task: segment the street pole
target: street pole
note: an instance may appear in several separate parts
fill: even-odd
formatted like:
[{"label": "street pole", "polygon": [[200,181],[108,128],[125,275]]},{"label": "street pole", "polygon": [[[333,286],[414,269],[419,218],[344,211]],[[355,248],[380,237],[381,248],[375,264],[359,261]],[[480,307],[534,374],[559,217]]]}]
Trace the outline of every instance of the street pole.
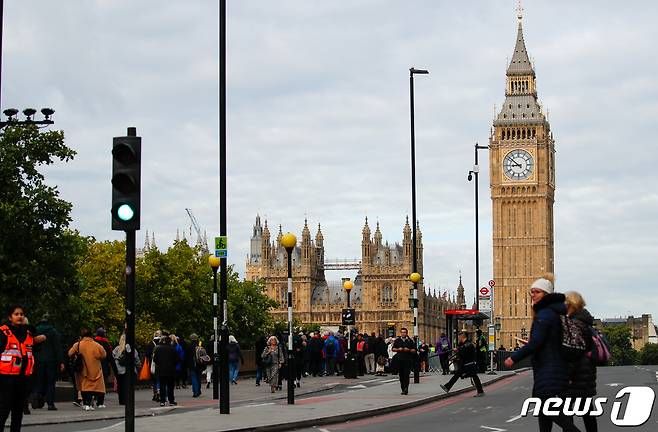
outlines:
[{"label": "street pole", "polygon": [[478,153],[478,145],[476,142],[475,147],[475,162],[473,172],[474,170],[475,182],[475,223],[476,251],[475,250],[476,258],[476,285],[475,289],[476,297],[476,310],[480,311],[479,310],[479,287],[480,289],[479,280],[479,208],[478,189],[479,176]]},{"label": "street pole", "polygon": [[[351,354],[351,326],[347,324],[347,338],[348,356],[350,352]],[[350,300],[351,289],[346,289],[347,301],[347,309],[350,309],[351,305]]]},{"label": "street pole", "polygon": [[[428,70],[418,70],[412,67],[410,70],[410,109],[411,143],[411,172],[412,194],[412,272],[417,274],[417,245],[416,228],[417,224],[416,209],[415,163],[415,130],[414,107],[414,87],[413,74],[428,74]],[[414,333],[414,340],[417,351],[418,349],[418,283],[413,281],[413,290],[414,306],[413,311],[414,317],[413,321]],[[418,368],[414,368],[414,383],[416,384],[420,382],[419,372]]]},{"label": "street pole", "polygon": [[[135,359],[133,351],[135,344],[135,271],[136,249],[136,230],[126,230],[126,279],[125,300],[126,340],[127,362],[126,366],[125,413],[125,432],[134,432],[135,428]],[[136,128],[130,126],[127,130],[127,136],[137,136]]]},{"label": "street pole", "polygon": [[[227,206],[226,183],[227,174],[226,161],[226,0],[220,0],[220,35],[219,52],[220,62],[219,81],[220,141],[220,236],[227,236]],[[228,304],[227,281],[227,257],[221,259],[220,278],[220,301],[222,308],[222,320],[220,344],[220,369],[219,373],[220,395],[220,414],[230,414],[228,363]]]},{"label": "street pole", "polygon": [[220,358],[218,350],[218,341],[219,337],[218,328],[219,315],[218,298],[217,272],[220,264],[220,259],[212,255],[209,257],[209,261],[213,274],[213,328],[214,332],[213,349],[213,363],[212,367],[213,385],[213,400],[219,400],[219,384],[218,380],[219,372],[219,366]]},{"label": "street pole", "polygon": [[287,402],[290,406],[295,403],[294,394],[295,389],[294,376],[295,378],[294,363],[293,334],[293,315],[292,270],[292,253],[296,245],[296,237],[291,233],[287,233],[281,237],[281,242],[287,253],[287,285],[288,323],[288,344],[287,367],[288,371],[287,384]]},{"label": "street pole", "polygon": [[0,112],[2,109],[2,104],[1,100],[2,90],[2,57],[3,39],[3,35],[4,13],[4,0],[0,0]]}]

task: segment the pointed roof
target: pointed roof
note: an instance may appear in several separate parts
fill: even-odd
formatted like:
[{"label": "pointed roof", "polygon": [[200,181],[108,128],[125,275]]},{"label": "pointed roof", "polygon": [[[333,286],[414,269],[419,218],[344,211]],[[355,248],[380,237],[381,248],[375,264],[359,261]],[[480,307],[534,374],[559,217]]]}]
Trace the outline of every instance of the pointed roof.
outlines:
[{"label": "pointed roof", "polygon": [[535,72],[530,61],[524,41],[522,23],[522,8],[518,8],[518,28],[515,49],[510,63],[507,70],[507,75],[530,75],[534,76]]},{"label": "pointed roof", "polygon": [[362,235],[365,237],[370,238],[370,228],[368,224],[368,219],[366,215],[365,219],[365,223],[362,231]]},{"label": "pointed roof", "polygon": [[318,230],[316,234],[316,243],[320,244],[323,240],[323,235],[321,231],[321,225],[322,224],[318,223]]}]

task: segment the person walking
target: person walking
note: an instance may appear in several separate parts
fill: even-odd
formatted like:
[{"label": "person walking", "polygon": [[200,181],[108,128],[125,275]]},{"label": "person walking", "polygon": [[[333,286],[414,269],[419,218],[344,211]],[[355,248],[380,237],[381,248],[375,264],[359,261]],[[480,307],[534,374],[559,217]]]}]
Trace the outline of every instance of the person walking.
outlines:
[{"label": "person walking", "polygon": [[[593,398],[596,394],[596,382],[597,376],[596,369],[596,365],[593,359],[585,354],[569,362],[569,385],[566,393],[566,397],[576,398]],[[578,292],[572,291],[565,293],[567,310],[567,315],[579,329],[586,343],[586,348],[585,353],[591,352],[593,347],[592,331],[591,330],[594,324],[594,319],[587,309],[585,308],[586,304],[583,298]],[[582,416],[586,432],[597,432],[598,429],[596,417],[588,413]]]},{"label": "person walking", "polygon": [[483,333],[481,329],[478,328],[476,332],[476,340],[477,360],[478,372],[482,373],[486,372],[487,364],[488,343],[486,337]]},{"label": "person walking", "polygon": [[420,371],[423,372],[429,372],[429,355],[430,347],[422,340],[418,349],[419,353]]},{"label": "person walking", "polygon": [[175,370],[175,376],[174,381],[175,385],[175,389],[181,389],[181,380],[184,385],[184,371],[185,354],[183,346],[180,344],[179,339],[175,334],[170,334],[171,345],[175,348],[177,355]]},{"label": "person walking", "polygon": [[229,371],[229,376],[231,384],[238,385],[237,381],[240,367],[241,364],[244,364],[244,359],[238,342],[233,335],[229,335],[228,353]]},{"label": "person walking", "polygon": [[65,371],[64,358],[62,348],[61,335],[57,330],[49,321],[49,313],[45,313],[36,327],[36,334],[43,335],[47,338],[43,343],[35,345],[34,350],[37,375],[36,386],[37,406],[32,408],[42,408],[46,402],[49,410],[57,410],[54,402],[55,394],[55,385],[58,373]]},{"label": "person walking", "polygon": [[467,332],[463,331],[458,334],[458,347],[454,348],[458,361],[458,366],[453,376],[446,385],[442,385],[440,386],[447,394],[458,379],[471,378],[476,388],[477,392],[476,396],[483,396],[484,393],[481,382],[477,374],[478,370],[476,348],[470,340],[469,340]]},{"label": "person walking", "polygon": [[119,405],[125,405],[126,394],[127,388],[126,389],[127,363],[131,351],[134,358],[134,368],[133,373],[136,378],[138,372],[141,368],[141,362],[136,348],[132,349],[129,345],[126,344],[126,336],[125,331],[121,336],[118,344],[113,350],[112,354],[114,359],[117,372],[116,378],[117,380],[117,390]]},{"label": "person walking", "polygon": [[436,351],[439,357],[441,367],[442,371],[442,375],[449,375],[449,358],[452,351],[450,341],[445,333],[441,333],[440,339],[436,342]]},{"label": "person walking", "polygon": [[377,340],[375,332],[372,332],[370,336],[367,341],[367,352],[365,356],[365,366],[367,374],[374,374],[376,367],[376,353],[378,348],[377,345]]},{"label": "person walking", "polygon": [[157,376],[155,372],[155,367],[153,363],[153,354],[158,347],[163,333],[159,330],[155,330],[152,340],[147,346],[145,354],[150,366],[151,371],[152,389],[153,392],[152,401],[156,402],[160,400],[160,396],[159,391],[160,388]]},{"label": "person walking", "polygon": [[112,383],[110,375],[116,377],[118,373],[116,368],[116,364],[112,355],[113,349],[112,345],[107,337],[106,330],[102,327],[98,327],[95,334],[94,340],[104,348],[106,352],[106,356],[101,362],[102,367],[103,371],[104,381],[106,385]]},{"label": "person walking", "polygon": [[[513,353],[505,362],[506,368],[511,368],[514,364],[528,357],[532,357],[533,375],[534,382],[532,396],[540,399],[544,402],[551,397],[564,397],[569,383],[569,372],[567,363],[561,353],[562,332],[561,317],[566,315],[565,295],[554,292],[554,278],[553,274],[548,274],[534,281],[530,289],[533,312],[533,320],[528,343]],[[566,416],[562,413],[558,416],[547,416],[540,411],[538,418],[539,432],[551,432],[553,422],[561,427],[563,431],[572,432],[580,430],[574,425],[572,418]]]},{"label": "person walking", "polygon": [[190,373],[192,388],[193,398],[198,398],[201,394],[201,377],[206,368],[206,366],[211,360],[200,340],[197,334],[194,333],[190,335],[190,344],[192,351],[192,358],[190,362]]},{"label": "person walking", "polygon": [[362,334],[358,334],[356,342],[356,353],[357,367],[358,375],[362,376],[366,373],[365,356],[367,353],[368,345]]},{"label": "person walking", "polygon": [[256,377],[256,386],[260,386],[260,383],[263,378],[266,378],[265,372],[266,368],[263,363],[263,359],[259,353],[263,353],[264,350],[267,345],[267,336],[262,336],[255,342],[255,349]]},{"label": "person walking", "polygon": [[93,410],[93,398],[96,398],[96,404],[97,408],[105,408],[104,400],[106,390],[102,362],[107,356],[106,349],[94,340],[89,329],[83,327],[80,332],[80,339],[68,350],[68,356],[71,357],[78,354],[82,356],[82,368],[79,373],[80,377],[80,385],[79,389],[82,393],[83,405],[83,410],[88,411]]},{"label": "person walking", "polygon": [[8,308],[9,324],[0,326],[0,350],[2,360],[0,362],[0,431],[4,430],[7,419],[11,416],[10,432],[20,432],[22,421],[24,404],[29,395],[29,386],[28,379],[33,374],[34,366],[34,358],[32,348],[34,341],[33,335],[26,328],[24,322],[25,313],[22,306],[14,305]]},{"label": "person walking", "polygon": [[401,336],[397,338],[393,344],[392,351],[395,352],[394,362],[398,371],[402,395],[407,395],[410,379],[409,375],[416,361],[416,346],[413,339],[408,337],[408,329],[403,327],[400,331],[401,332]]},{"label": "person walking", "polygon": [[335,373],[335,367],[336,359],[340,349],[338,342],[334,336],[333,332],[329,332],[328,336],[324,343],[323,353],[325,358],[326,364],[326,376],[333,376]]},{"label": "person walking", "polygon": [[324,343],[319,333],[315,332],[311,334],[310,348],[310,370],[311,374],[315,377],[322,374],[323,353]]},{"label": "person walking", "polygon": [[261,354],[261,356],[267,375],[266,382],[269,382],[271,389],[271,393],[275,393],[278,386],[280,370],[284,363],[284,354],[279,344],[278,340],[275,336],[271,336],[267,341],[267,345]]},{"label": "person walking", "polygon": [[158,381],[160,385],[160,406],[165,406],[167,402],[172,406],[176,406],[174,391],[175,385],[176,367],[179,357],[179,355],[168,334],[163,334],[160,343],[153,353],[153,361],[155,365],[155,370],[158,377]]}]

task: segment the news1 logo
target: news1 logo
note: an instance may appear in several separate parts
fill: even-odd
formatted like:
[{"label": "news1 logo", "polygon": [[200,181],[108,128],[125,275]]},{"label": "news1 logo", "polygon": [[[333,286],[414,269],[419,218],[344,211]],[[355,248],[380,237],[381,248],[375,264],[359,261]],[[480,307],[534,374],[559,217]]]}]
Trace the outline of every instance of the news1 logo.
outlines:
[{"label": "news1 logo", "polygon": [[[613,402],[610,420],[614,425],[626,427],[643,425],[651,415],[655,399],[655,392],[649,387],[632,386],[624,388],[617,393]],[[608,398],[564,398],[554,397],[543,400],[533,397],[525,400],[520,414],[525,417],[530,410],[530,405],[534,404],[531,413],[535,418],[541,413],[547,416],[558,416],[562,414],[569,416],[582,416],[586,414],[597,417],[604,415],[604,406],[608,402]]]}]

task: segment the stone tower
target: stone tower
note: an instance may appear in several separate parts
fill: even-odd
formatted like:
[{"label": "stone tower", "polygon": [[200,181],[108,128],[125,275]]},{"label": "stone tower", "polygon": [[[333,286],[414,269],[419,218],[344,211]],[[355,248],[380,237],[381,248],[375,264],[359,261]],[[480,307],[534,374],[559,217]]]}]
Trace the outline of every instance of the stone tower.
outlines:
[{"label": "stone tower", "polygon": [[501,318],[500,342],[508,347],[515,345],[515,337],[522,337],[523,328],[528,334],[531,323],[531,304],[529,294],[529,287],[533,280],[553,270],[554,260],[553,206],[555,191],[555,147],[549,123],[537,99],[536,76],[525,46],[522,24],[522,9],[519,7],[517,36],[513,55],[506,74],[505,103],[494,121],[489,143],[490,147],[490,179],[493,213],[493,271],[496,284],[494,291],[494,315]]}]

